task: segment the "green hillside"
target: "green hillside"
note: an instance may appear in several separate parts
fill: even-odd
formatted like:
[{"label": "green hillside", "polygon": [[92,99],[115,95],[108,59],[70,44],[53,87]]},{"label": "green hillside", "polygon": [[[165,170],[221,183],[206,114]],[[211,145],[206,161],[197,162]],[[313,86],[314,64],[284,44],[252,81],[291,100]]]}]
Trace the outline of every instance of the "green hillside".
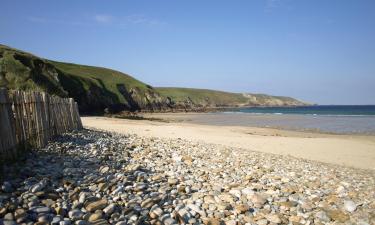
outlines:
[{"label": "green hillside", "polygon": [[177,102],[181,102],[190,101],[200,105],[207,106],[214,106],[219,107],[217,106],[239,105],[247,103],[247,98],[242,95],[242,94],[211,90],[204,89],[182,88],[173,88],[159,87],[155,89],[163,96],[166,97],[170,97],[173,101]]},{"label": "green hillside", "polygon": [[32,90],[45,91],[63,97],[73,97],[79,104],[81,111],[87,112],[100,111],[107,109],[114,111],[147,109],[152,110],[161,110],[164,104],[162,97],[149,86],[124,73],[105,68],[58,62],[48,60],[37,57],[31,54],[2,45],[0,45],[0,56],[5,66],[7,85],[9,89]]},{"label": "green hillside", "polygon": [[0,52],[1,70],[3,75],[0,76],[0,85],[5,85],[12,90],[31,90],[44,91],[62,97],[72,97],[78,102],[81,112],[86,113],[102,112],[106,111],[111,112],[118,112],[123,110],[136,111],[140,110],[145,111],[153,111],[198,110],[215,107],[255,106],[262,105],[267,106],[274,105],[278,106],[295,105],[302,105],[303,103],[292,98],[263,95],[232,93],[220,91],[202,89],[182,88],[154,88],[124,73],[105,68],[52,61],[35,56],[32,54],[2,45],[0,45]]}]

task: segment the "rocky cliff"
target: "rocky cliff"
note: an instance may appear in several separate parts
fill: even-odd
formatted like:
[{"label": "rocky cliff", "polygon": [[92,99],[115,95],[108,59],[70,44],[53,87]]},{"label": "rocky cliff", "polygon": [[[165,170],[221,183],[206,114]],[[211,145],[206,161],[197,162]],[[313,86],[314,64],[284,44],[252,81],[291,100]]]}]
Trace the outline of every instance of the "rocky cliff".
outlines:
[{"label": "rocky cliff", "polygon": [[10,89],[32,90],[43,91],[63,97],[72,97],[78,102],[81,112],[88,113],[118,112],[123,110],[132,111],[188,111],[192,110],[196,111],[219,107],[256,106],[292,106],[303,105],[306,103],[287,97],[279,97],[263,95],[231,93],[211,90],[182,88],[154,88],[126,74],[109,69],[98,67],[59,62],[44,59],[22,51],[2,45],[0,45],[0,56],[2,75],[0,74],[0,84],[5,85]]}]

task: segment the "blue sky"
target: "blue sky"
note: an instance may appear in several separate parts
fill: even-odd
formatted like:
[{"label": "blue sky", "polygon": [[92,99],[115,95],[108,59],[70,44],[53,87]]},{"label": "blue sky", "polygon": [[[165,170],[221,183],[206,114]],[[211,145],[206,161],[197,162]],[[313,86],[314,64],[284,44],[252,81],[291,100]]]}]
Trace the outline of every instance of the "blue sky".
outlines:
[{"label": "blue sky", "polygon": [[187,0],[139,0],[135,1],[73,0],[56,1],[46,0],[21,1],[17,0],[1,0],[0,27],[0,43],[31,52],[42,57],[56,60],[107,67],[122,71],[154,86],[173,86],[217,89],[236,92],[249,92],[291,96],[304,100],[321,104],[375,104],[375,1],[371,0]]}]

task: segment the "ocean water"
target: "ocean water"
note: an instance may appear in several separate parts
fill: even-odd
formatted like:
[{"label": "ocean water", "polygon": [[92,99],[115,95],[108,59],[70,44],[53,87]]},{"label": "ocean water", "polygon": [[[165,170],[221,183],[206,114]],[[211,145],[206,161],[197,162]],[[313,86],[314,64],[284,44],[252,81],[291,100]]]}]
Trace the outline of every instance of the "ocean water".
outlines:
[{"label": "ocean water", "polygon": [[237,126],[267,127],[291,130],[314,131],[329,133],[350,134],[366,134],[375,135],[375,106],[309,106],[307,107],[270,107],[244,108],[228,109],[223,112],[210,113],[191,117],[190,121],[194,123],[214,125]]},{"label": "ocean water", "polygon": [[257,107],[247,108],[231,109],[227,111],[232,112],[255,113],[266,114],[290,114],[311,115],[315,115],[338,116],[375,116],[375,105],[360,105],[356,106],[350,105],[328,105],[326,106],[314,106],[292,107]]}]

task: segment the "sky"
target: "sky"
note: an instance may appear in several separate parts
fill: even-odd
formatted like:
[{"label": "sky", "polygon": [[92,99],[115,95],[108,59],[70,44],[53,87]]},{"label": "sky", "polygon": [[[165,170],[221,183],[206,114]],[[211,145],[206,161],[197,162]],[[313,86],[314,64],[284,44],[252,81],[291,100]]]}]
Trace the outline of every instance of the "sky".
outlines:
[{"label": "sky", "polygon": [[369,0],[131,0],[66,0],[62,1],[48,0],[0,0],[0,43],[29,52],[48,59],[112,68],[126,73],[153,86],[189,87],[214,89],[235,92],[263,93],[293,97],[306,101],[319,104],[375,104],[375,0]]}]

